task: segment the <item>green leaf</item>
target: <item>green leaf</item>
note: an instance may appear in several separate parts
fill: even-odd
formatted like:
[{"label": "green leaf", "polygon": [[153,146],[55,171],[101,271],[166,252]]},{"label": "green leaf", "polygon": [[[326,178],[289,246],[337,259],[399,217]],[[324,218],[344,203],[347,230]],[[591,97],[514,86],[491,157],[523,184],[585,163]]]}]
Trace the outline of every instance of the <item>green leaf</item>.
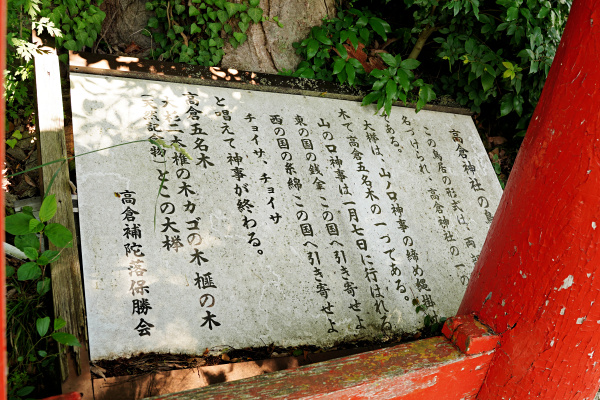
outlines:
[{"label": "green leaf", "polygon": [[29,228],[29,221],[35,217],[21,212],[10,216],[5,217],[5,230],[9,233],[15,235],[24,235],[30,233]]},{"label": "green leaf", "polygon": [[417,60],[413,59],[404,59],[400,64],[400,68],[402,68],[408,70],[412,70],[417,68],[420,64],[421,63]]},{"label": "green leaf", "polygon": [[200,13],[199,9],[192,5],[190,5],[189,10],[189,16],[196,16],[200,15]]},{"label": "green leaf", "polygon": [[218,34],[222,27],[222,24],[219,22],[211,22],[213,23],[208,23],[208,25],[207,25],[209,29],[210,30],[216,34]]},{"label": "green leaf", "polygon": [[72,234],[67,228],[60,224],[56,223],[53,223],[46,226],[45,233],[51,243],[58,247],[71,247],[73,238]]},{"label": "green leaf", "polygon": [[250,0],[249,3],[250,6],[253,7],[258,7],[260,3],[260,0]]},{"label": "green leaf", "polygon": [[344,68],[346,64],[346,61],[343,59],[339,58],[338,57],[334,63],[332,73],[335,75],[339,74]]},{"label": "green leaf", "polygon": [[184,27],[183,27],[179,25],[174,24],[173,26],[173,30],[175,33],[176,34],[180,34],[184,31]]},{"label": "green leaf", "polygon": [[384,62],[390,66],[394,68],[398,66],[397,63],[397,61],[395,57],[388,53],[381,53],[380,55]]},{"label": "green leaf", "polygon": [[368,105],[379,99],[381,96],[381,92],[379,91],[375,91],[371,92],[364,97],[361,104],[363,106]]},{"label": "green leaf", "polygon": [[322,29],[318,29],[316,33],[315,38],[322,43],[326,45],[333,45],[333,43],[329,37],[327,37],[326,32]]},{"label": "green leaf", "polygon": [[36,261],[38,265],[46,265],[55,261],[58,259],[60,253],[58,251],[50,250],[45,250],[39,257]]},{"label": "green leaf", "polygon": [[223,10],[218,10],[217,13],[217,17],[222,24],[226,23],[229,18],[229,16],[227,12]]},{"label": "green leaf", "polygon": [[182,4],[176,4],[175,6],[175,10],[177,14],[182,14],[185,10],[186,6]]},{"label": "green leaf", "polygon": [[45,357],[47,356],[47,352],[43,350],[38,350],[38,352],[37,352],[40,357]]},{"label": "green leaf", "polygon": [[316,55],[319,47],[319,43],[318,41],[314,39],[310,39],[308,42],[307,49],[307,60],[309,60]]},{"label": "green leaf", "polygon": [[241,21],[238,24],[238,26],[243,34],[244,33],[245,33],[249,27],[249,23]]},{"label": "green leaf", "polygon": [[341,58],[345,60],[348,58],[348,54],[346,49],[341,43],[337,43],[336,46],[335,46]]},{"label": "green leaf", "polygon": [[504,95],[501,101],[501,116],[504,116],[508,114],[512,111],[514,106],[513,101],[513,94],[511,93],[507,93],[509,94]]},{"label": "green leaf", "polygon": [[410,83],[408,75],[404,70],[400,69],[397,71],[396,78],[397,76],[399,82],[405,91],[408,92],[410,89]]},{"label": "green leaf", "polygon": [[346,63],[345,67],[345,71],[347,75],[349,85],[354,85],[355,75],[355,68],[350,63]]},{"label": "green leaf", "polygon": [[358,49],[358,39],[355,33],[351,32],[349,34],[349,39],[354,49]]},{"label": "green leaf", "polygon": [[42,280],[37,282],[37,293],[41,296],[45,295],[50,289],[50,282],[51,282],[50,278],[46,277]]},{"label": "green leaf", "polygon": [[486,71],[481,77],[482,84],[484,92],[486,92],[492,88],[494,83],[494,77]]},{"label": "green leaf", "polygon": [[40,268],[36,263],[32,262],[27,262],[19,267],[17,271],[17,277],[19,281],[33,280],[37,279],[41,276],[42,272]]},{"label": "green leaf", "polygon": [[78,49],[77,42],[71,39],[63,43],[63,47],[68,50],[77,51]]},{"label": "green leaf", "polygon": [[255,7],[251,7],[253,8],[249,8],[247,12],[250,17],[253,21],[254,23],[258,23],[262,20],[263,11],[261,8]]},{"label": "green leaf", "polygon": [[519,10],[519,8],[517,7],[510,7],[507,11],[507,16],[506,21],[512,21],[518,18]]},{"label": "green leaf", "polygon": [[37,250],[34,248],[30,247],[26,247],[23,251],[28,258],[33,261],[37,260],[39,255]]},{"label": "green leaf", "polygon": [[65,345],[72,346],[77,346],[77,347],[81,346],[79,342],[75,336],[71,334],[62,332],[56,332],[52,334],[52,338],[56,340],[58,342]]},{"label": "green leaf", "polygon": [[398,88],[396,84],[393,80],[388,80],[388,81],[385,88],[387,98],[393,98],[395,99],[397,94]]},{"label": "green leaf", "polygon": [[198,33],[202,33],[202,29],[195,23],[192,23],[191,25],[191,29],[190,31],[192,35]]},{"label": "green leaf", "polygon": [[14,148],[17,143],[17,140],[15,139],[7,139],[6,142],[10,147],[11,149],[15,149]]},{"label": "green leaf", "polygon": [[22,397],[24,397],[30,394],[34,391],[35,387],[33,386],[25,386],[17,391],[17,396]]},{"label": "green leaf", "polygon": [[51,219],[55,214],[57,210],[57,202],[54,194],[50,194],[52,195],[47,196],[42,203],[39,214],[39,217],[42,222],[45,222]]},{"label": "green leaf", "polygon": [[12,276],[15,272],[15,268],[9,265],[6,265],[5,268],[5,274],[7,278]]},{"label": "green leaf", "polygon": [[47,333],[50,326],[50,317],[45,317],[43,318],[38,318],[36,321],[36,328],[38,333],[42,338]]},{"label": "green leaf", "polygon": [[54,330],[57,331],[61,329],[65,326],[66,326],[66,321],[60,317],[56,317],[54,321]]},{"label": "green leaf", "polygon": [[36,234],[32,233],[28,233],[27,235],[19,235],[15,237],[14,246],[23,251],[27,247],[32,247],[39,251],[40,245],[39,239]]},{"label": "green leaf", "polygon": [[237,11],[237,4],[229,2],[226,2],[224,6],[225,6],[225,9],[230,19]]},{"label": "green leaf", "polygon": [[380,19],[376,18],[372,18],[368,21],[370,25],[377,34],[382,37],[384,41],[387,41],[387,37],[385,28]]},{"label": "green leaf", "polygon": [[239,32],[234,32],[233,35],[234,37],[240,44],[245,42],[247,39],[247,35],[243,33]]}]

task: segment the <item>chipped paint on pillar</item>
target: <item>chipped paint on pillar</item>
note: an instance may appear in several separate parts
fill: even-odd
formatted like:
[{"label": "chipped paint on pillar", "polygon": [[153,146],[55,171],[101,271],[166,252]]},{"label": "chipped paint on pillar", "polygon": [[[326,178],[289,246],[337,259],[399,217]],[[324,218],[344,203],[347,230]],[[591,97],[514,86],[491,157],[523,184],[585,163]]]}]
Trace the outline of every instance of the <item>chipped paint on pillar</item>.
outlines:
[{"label": "chipped paint on pillar", "polygon": [[151,399],[176,399],[181,400],[204,399],[261,399],[266,398],[309,399],[324,398],[347,399],[402,399],[406,400],[429,399],[473,399],[479,390],[492,357],[493,351],[471,356],[465,356],[443,337],[436,337],[419,341],[302,367],[291,371],[282,371],[233,382],[215,385],[195,390],[155,397]]},{"label": "chipped paint on pillar", "polygon": [[501,343],[478,398],[483,399],[513,398],[574,399],[591,399],[598,390],[600,374],[600,231],[597,227],[600,221],[600,113],[600,9],[593,0],[579,0],[573,5],[568,23],[543,92],[475,270],[458,314],[474,313],[501,336]]}]

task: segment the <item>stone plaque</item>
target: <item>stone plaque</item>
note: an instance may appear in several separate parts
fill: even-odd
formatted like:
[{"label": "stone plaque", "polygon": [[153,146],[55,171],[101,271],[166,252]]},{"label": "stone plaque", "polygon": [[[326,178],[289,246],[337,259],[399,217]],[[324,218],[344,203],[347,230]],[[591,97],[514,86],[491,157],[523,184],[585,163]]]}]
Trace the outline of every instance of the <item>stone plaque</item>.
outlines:
[{"label": "stone plaque", "polygon": [[318,345],[329,346],[339,342],[414,331],[423,326],[424,314],[415,312],[415,299],[433,319],[455,314],[502,194],[501,189],[470,116],[394,107],[389,119],[355,102],[313,97],[72,73],[71,77],[75,150],[77,155],[108,148],[76,158],[83,262],[91,360],[129,356],[140,352],[203,353],[206,348],[227,347]]}]

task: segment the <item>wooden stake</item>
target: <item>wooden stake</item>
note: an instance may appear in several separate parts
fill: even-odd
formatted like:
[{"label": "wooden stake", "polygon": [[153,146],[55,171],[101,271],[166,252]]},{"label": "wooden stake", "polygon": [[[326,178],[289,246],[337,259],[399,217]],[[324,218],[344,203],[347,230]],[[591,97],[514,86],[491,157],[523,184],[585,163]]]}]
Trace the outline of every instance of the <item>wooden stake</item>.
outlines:
[{"label": "wooden stake", "polygon": [[[58,207],[56,215],[50,222],[62,224],[74,234],[73,246],[63,250],[58,261],[51,264],[52,291],[53,295],[55,316],[63,318],[67,323],[64,331],[75,335],[82,344],[82,348],[72,347],[65,354],[65,346],[59,345],[61,374],[63,385],[72,386],[70,381],[81,376],[90,376],[90,379],[83,379],[78,391],[87,395],[83,398],[93,399],[89,363],[81,363],[83,359],[88,360],[87,354],[82,356],[81,352],[87,352],[87,330],[84,298],[75,227],[69,180],[68,166],[66,162],[52,164],[42,169],[44,191],[48,189],[51,180],[57,169],[60,169],[48,193],[56,196]],[[66,158],[62,96],[58,55],[53,48],[45,48],[47,54],[35,54],[35,68],[37,103],[37,118],[41,158],[40,163]],[[70,364],[75,366],[76,376],[72,376],[68,373]]]}]

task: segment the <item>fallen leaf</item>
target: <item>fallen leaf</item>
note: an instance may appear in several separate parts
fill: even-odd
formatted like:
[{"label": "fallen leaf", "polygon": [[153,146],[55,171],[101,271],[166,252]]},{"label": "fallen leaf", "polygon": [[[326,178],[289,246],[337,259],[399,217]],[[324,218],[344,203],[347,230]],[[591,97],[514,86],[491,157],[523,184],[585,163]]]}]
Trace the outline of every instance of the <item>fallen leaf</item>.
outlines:
[{"label": "fallen leaf", "polygon": [[107,371],[103,368],[92,364],[90,367],[90,371],[95,374],[105,379],[106,379],[105,372]]},{"label": "fallen leaf", "polygon": [[507,142],[507,139],[501,136],[491,136],[493,137],[488,137],[488,140],[490,144],[495,145],[501,145]]},{"label": "fallen leaf", "polygon": [[224,361],[230,361],[230,356],[229,358],[228,354],[224,353],[221,355],[221,359]]},{"label": "fallen leaf", "polygon": [[33,181],[28,175],[24,175],[24,180],[25,178],[26,183],[33,187],[37,187],[37,186]]},{"label": "fallen leaf", "polygon": [[124,52],[127,53],[132,53],[139,52],[143,49],[140,46],[133,41],[126,47],[126,48]]}]

